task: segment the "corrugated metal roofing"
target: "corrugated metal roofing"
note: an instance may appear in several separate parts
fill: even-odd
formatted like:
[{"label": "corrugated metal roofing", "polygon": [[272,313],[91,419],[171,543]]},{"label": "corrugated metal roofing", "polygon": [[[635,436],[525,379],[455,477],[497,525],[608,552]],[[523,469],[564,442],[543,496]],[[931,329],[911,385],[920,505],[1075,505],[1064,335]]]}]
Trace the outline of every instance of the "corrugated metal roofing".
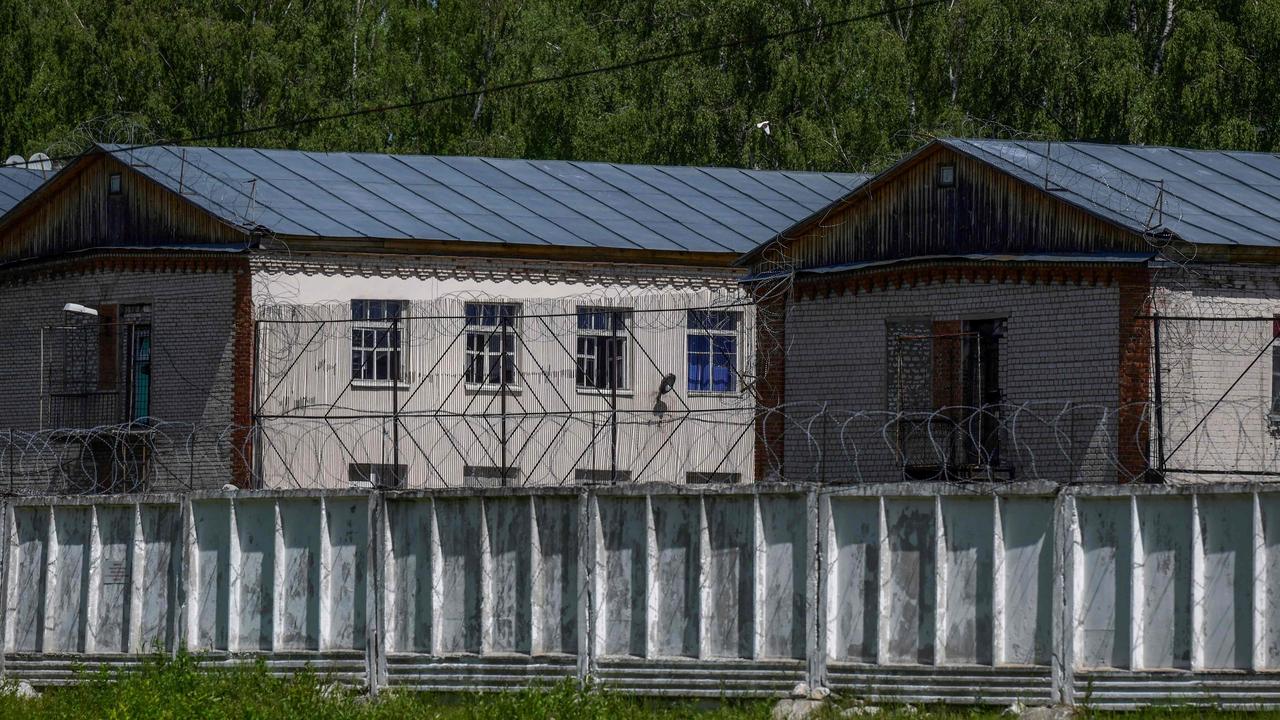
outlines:
[{"label": "corrugated metal roofing", "polygon": [[337,238],[406,239],[723,253],[743,253],[866,182],[867,175],[459,157],[309,152],[242,148],[101,146],[123,162],[227,222],[244,227],[259,226],[278,235]]},{"label": "corrugated metal roofing", "polygon": [[0,166],[0,214],[4,213],[16,205],[44,182],[51,173],[11,166]]},{"label": "corrugated metal roofing", "polygon": [[941,143],[1042,187],[1065,201],[1136,232],[1169,233],[1193,244],[1280,247],[1280,156],[1264,153],[1064,142],[946,139]]}]

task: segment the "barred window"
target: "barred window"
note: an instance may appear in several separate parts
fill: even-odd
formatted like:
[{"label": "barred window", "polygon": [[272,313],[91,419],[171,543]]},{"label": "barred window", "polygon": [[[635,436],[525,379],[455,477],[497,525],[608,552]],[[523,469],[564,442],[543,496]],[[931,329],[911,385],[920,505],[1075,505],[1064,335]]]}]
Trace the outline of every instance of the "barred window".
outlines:
[{"label": "barred window", "polygon": [[403,325],[403,302],[396,300],[361,300],[351,300],[352,318],[352,379],[362,381],[398,381],[402,379],[402,340],[405,329]]},{"label": "barred window", "polygon": [[734,472],[687,472],[685,481],[689,484],[735,484],[741,482],[741,474]]},{"label": "barred window", "polygon": [[407,465],[403,464],[367,463],[348,463],[348,477],[351,484],[360,487],[373,487],[396,488],[403,487],[407,476]]},{"label": "barred window", "polygon": [[631,482],[631,471],[619,469],[615,472],[608,469],[577,468],[575,472],[575,480],[576,484],[597,485],[610,484],[614,482],[623,483]]},{"label": "barred window", "polygon": [[463,473],[463,487],[481,488],[488,487],[505,487],[516,486],[520,484],[520,469],[516,467],[478,466],[465,465]]},{"label": "barred window", "polygon": [[687,314],[688,391],[693,392],[729,393],[737,390],[738,342],[739,314],[735,312],[712,310],[689,310]]},{"label": "barred window", "polygon": [[517,367],[515,353],[517,328],[516,321],[519,305],[511,303],[467,303],[464,310],[466,321],[466,357],[465,380],[469,385],[484,386],[508,386],[516,384]]},{"label": "barred window", "polygon": [[576,370],[576,385],[579,390],[602,389],[629,389],[629,345],[627,331],[631,310],[608,308],[578,307],[577,312]]}]

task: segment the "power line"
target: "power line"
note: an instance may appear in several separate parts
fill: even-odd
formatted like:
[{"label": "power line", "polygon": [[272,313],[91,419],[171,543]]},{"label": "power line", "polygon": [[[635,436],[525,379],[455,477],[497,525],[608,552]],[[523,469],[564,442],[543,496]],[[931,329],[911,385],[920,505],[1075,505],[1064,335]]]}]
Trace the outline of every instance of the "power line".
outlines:
[{"label": "power line", "polygon": [[[709,52],[763,44],[791,37],[844,26],[854,23],[940,4],[951,0],[919,0],[903,7],[894,7],[826,22],[820,22],[779,32],[639,58],[611,65],[594,67],[546,77],[532,78],[431,97],[426,99],[367,107],[335,114],[316,116],[229,131],[181,137],[122,147],[119,151],[128,151],[166,145],[178,145],[224,139],[362,116],[416,108],[490,94],[604,74],[683,58]],[[76,156],[50,158],[58,161],[72,159]]]}]

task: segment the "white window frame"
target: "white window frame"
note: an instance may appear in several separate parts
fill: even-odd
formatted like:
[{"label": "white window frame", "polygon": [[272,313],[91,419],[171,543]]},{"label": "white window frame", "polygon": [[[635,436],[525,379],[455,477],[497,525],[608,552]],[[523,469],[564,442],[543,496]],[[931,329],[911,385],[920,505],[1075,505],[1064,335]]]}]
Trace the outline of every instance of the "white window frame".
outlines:
[{"label": "white window frame", "polygon": [[[614,316],[620,320],[616,338],[621,347],[620,365],[622,381],[616,389],[617,395],[630,395],[633,390],[632,384],[633,342],[628,330],[633,313],[631,308],[599,306],[578,306],[575,313],[574,364],[574,378],[576,391],[583,394],[610,395],[614,390],[606,384],[602,387],[580,382],[587,366],[591,368],[590,376],[595,377],[599,373],[598,360],[599,352],[583,355],[581,342],[585,339],[593,340],[595,345],[615,338],[613,330],[608,327]],[[582,319],[584,314],[595,318],[603,314],[607,319],[603,328],[596,327],[582,328]]]},{"label": "white window frame", "polygon": [[[352,386],[377,387],[389,387],[395,384],[403,386],[405,382],[407,323],[404,314],[409,302],[403,300],[376,298],[372,299],[354,298],[349,303],[352,321],[351,326],[352,334],[350,339]],[[381,353],[387,355],[387,366],[398,377],[376,378],[378,357]],[[394,345],[389,341],[386,349],[377,347],[376,337],[379,332],[388,333],[389,339],[393,325],[397,325]],[[374,333],[375,340],[373,346],[356,345],[355,332],[360,332],[363,338],[366,332]],[[396,323],[386,319],[388,304],[394,304],[400,322]],[[361,368],[369,371],[370,377],[365,377],[363,373],[357,374],[354,355],[358,352],[362,354]],[[369,309],[372,303],[380,304],[382,319],[371,319]],[[398,353],[398,366],[392,364]],[[357,307],[364,308],[364,313],[357,313]]]},{"label": "white window frame", "polygon": [[[510,354],[512,367],[511,380],[505,384],[506,391],[520,391],[520,352],[519,331],[521,304],[514,302],[495,301],[491,302],[468,302],[464,304],[464,356],[463,373],[467,390],[496,391],[503,389],[503,382],[489,382],[491,359]],[[501,345],[501,320],[504,316],[509,318],[511,349],[501,352],[492,350],[491,344],[496,338]],[[476,383],[469,376],[476,357],[481,358],[483,379]],[[482,309],[473,314],[470,308],[483,308],[487,306],[500,308],[493,316],[494,322],[489,325]],[[478,351],[472,349],[472,336],[481,336],[485,347]],[[510,308],[509,313],[504,314],[501,308]],[[481,322],[473,322],[473,317],[478,318]]]},{"label": "white window frame", "polygon": [[[734,337],[734,363],[731,375],[732,387],[726,390],[716,390],[713,385],[713,381],[709,381],[707,389],[693,389],[690,385],[693,380],[691,375],[686,378],[685,387],[689,396],[708,396],[723,397],[739,394],[745,389],[741,370],[742,362],[742,340],[743,314],[739,311],[710,309],[686,310],[685,339],[685,371],[688,372],[690,355],[692,354],[690,337],[708,337],[709,370],[714,373],[715,362],[714,337]],[[690,327],[692,314],[696,312],[701,313],[722,313],[733,318],[733,330],[728,330],[710,327]]]}]

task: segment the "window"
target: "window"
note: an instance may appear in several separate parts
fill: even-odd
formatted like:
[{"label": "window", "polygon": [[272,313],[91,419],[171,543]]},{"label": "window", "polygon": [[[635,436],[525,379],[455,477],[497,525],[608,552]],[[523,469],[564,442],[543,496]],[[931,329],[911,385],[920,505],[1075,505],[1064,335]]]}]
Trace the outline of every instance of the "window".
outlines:
[{"label": "window", "polygon": [[733,484],[741,482],[741,474],[732,472],[687,472],[685,481],[689,484]]},{"label": "window", "polygon": [[515,353],[516,331],[515,321],[519,305],[506,303],[467,303],[465,307],[466,329],[466,358],[465,379],[468,384],[482,386],[506,386],[516,384],[516,370]]},{"label": "window", "polygon": [[956,167],[952,164],[946,164],[938,167],[937,180],[936,185],[940,188],[947,188],[955,186],[956,178]]},{"label": "window", "polygon": [[398,465],[375,463],[350,463],[348,474],[351,485],[390,488],[402,487],[407,474],[407,465],[402,464]]},{"label": "window", "polygon": [[480,488],[491,487],[507,487],[519,484],[520,472],[519,467],[469,466],[464,466],[463,486]]},{"label": "window", "polygon": [[112,195],[120,194],[122,189],[121,173],[113,173],[109,175],[108,186],[108,192]]},{"label": "window", "polygon": [[1273,338],[1271,346],[1272,361],[1271,380],[1271,407],[1268,417],[1271,434],[1280,436],[1280,314],[1273,319]]},{"label": "window", "polygon": [[122,305],[120,315],[126,329],[125,377],[130,420],[140,420],[151,416],[152,363],[152,348],[151,307],[145,304]]},{"label": "window", "polygon": [[[578,484],[605,485],[614,482],[615,478],[615,474],[608,469],[590,469],[580,468],[575,471],[575,482]],[[616,481],[620,483],[631,481],[631,474],[629,470],[616,470]]]},{"label": "window", "polygon": [[352,331],[352,379],[358,381],[390,382],[401,381],[403,322],[403,302],[395,300],[351,300],[353,326]]},{"label": "window", "polygon": [[965,424],[964,432],[967,445],[968,460],[972,464],[984,466],[999,466],[1000,460],[999,411],[1004,399],[1001,382],[1000,343],[1004,336],[1006,321],[1002,319],[967,320],[964,324],[963,389],[963,403],[972,413]]},{"label": "window", "polygon": [[738,331],[739,313],[714,310],[689,310],[687,316],[688,391],[693,392],[727,393],[737,391]]},{"label": "window", "polygon": [[576,368],[576,385],[579,390],[600,389],[615,389],[624,390],[629,388],[629,358],[627,328],[630,315],[630,310],[578,307],[577,314]]}]

